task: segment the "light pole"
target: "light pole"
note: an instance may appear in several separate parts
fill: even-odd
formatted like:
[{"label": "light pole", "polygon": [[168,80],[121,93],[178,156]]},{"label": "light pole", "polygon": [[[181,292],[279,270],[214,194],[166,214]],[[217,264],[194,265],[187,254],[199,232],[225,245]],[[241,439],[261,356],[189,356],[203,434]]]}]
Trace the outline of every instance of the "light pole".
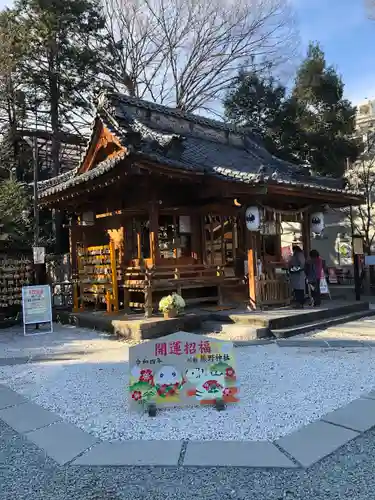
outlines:
[{"label": "light pole", "polygon": [[38,285],[41,281],[42,270],[45,263],[44,260],[44,249],[40,249],[39,245],[40,221],[39,217],[38,192],[39,170],[38,140],[36,135],[32,141],[26,137],[25,140],[32,150],[33,166],[33,218],[34,222],[33,229],[34,227],[33,236],[33,251],[35,275],[35,284]]},{"label": "light pole", "polygon": [[37,137],[34,137],[32,151],[33,149],[33,205],[34,227],[34,247],[39,247],[39,216],[38,195],[38,181],[39,177],[38,166],[38,146]]},{"label": "light pole", "polygon": [[363,253],[363,237],[360,235],[354,233],[354,226],[353,217],[352,206],[350,206],[350,216],[352,236],[352,253],[354,269],[354,279],[355,297],[357,301],[360,301],[361,295],[361,286],[360,271],[359,267],[360,257]]}]

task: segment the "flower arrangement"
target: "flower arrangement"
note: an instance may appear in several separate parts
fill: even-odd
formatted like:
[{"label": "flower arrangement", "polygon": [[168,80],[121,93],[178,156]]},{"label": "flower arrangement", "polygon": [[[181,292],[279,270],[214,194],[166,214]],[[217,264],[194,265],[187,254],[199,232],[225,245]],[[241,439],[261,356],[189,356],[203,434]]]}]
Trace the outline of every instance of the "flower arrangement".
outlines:
[{"label": "flower arrangement", "polygon": [[171,295],[165,296],[160,300],[159,305],[159,310],[165,314],[171,311],[175,311],[179,314],[180,313],[184,310],[185,306],[185,302],[183,298],[179,295],[176,293],[172,293]]}]

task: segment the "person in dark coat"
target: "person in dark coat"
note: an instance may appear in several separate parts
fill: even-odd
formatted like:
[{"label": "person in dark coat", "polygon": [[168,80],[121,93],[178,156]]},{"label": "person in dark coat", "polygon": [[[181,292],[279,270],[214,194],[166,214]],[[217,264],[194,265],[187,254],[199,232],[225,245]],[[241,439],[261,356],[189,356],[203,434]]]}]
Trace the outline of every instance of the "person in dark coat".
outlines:
[{"label": "person in dark coat", "polygon": [[305,258],[303,252],[299,246],[293,246],[293,254],[289,262],[290,283],[293,290],[295,300],[297,304],[300,308],[304,308],[305,296],[306,280],[305,269]]},{"label": "person in dark coat", "polygon": [[320,256],[318,251],[314,249],[310,251],[310,257],[306,265],[306,270],[307,280],[309,284],[311,290],[311,294],[313,301],[313,306],[318,308],[321,304],[320,281],[322,276],[323,268],[323,261]]}]

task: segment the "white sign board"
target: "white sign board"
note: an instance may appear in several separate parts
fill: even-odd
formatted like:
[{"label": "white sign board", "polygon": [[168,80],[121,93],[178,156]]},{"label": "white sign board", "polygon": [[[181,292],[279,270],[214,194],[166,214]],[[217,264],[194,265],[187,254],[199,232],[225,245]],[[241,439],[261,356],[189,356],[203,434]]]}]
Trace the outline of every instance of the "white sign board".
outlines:
[{"label": "white sign board", "polygon": [[33,256],[34,264],[44,264],[45,262],[45,247],[33,247]]},{"label": "white sign board", "polygon": [[[23,316],[24,334],[25,336],[29,335],[51,333],[53,332],[52,310],[51,293],[49,285],[38,285],[34,286],[22,287],[22,304]],[[50,323],[50,327],[49,331],[38,332],[31,334],[26,334],[26,325],[36,325],[45,324]]]},{"label": "white sign board", "polygon": [[375,264],[375,255],[366,255],[365,258],[365,265],[368,266],[374,266]]}]

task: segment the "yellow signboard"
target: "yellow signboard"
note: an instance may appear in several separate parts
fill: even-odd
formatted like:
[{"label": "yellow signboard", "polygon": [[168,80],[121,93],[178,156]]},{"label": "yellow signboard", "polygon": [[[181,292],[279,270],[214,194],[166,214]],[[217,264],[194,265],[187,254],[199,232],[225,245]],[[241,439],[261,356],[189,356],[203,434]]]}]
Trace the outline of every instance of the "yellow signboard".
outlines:
[{"label": "yellow signboard", "polygon": [[233,344],[185,332],[178,332],[163,338],[141,344],[130,348],[129,362],[130,366],[129,395],[131,408],[138,409],[153,402],[159,407],[215,404],[219,399],[225,403],[235,403],[239,401],[239,387],[236,369]]}]

